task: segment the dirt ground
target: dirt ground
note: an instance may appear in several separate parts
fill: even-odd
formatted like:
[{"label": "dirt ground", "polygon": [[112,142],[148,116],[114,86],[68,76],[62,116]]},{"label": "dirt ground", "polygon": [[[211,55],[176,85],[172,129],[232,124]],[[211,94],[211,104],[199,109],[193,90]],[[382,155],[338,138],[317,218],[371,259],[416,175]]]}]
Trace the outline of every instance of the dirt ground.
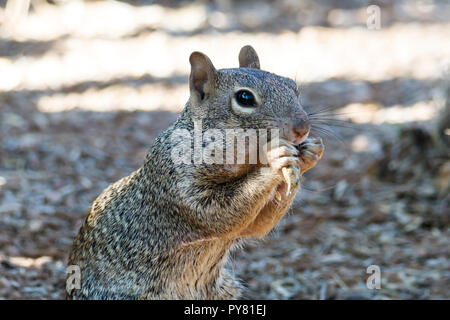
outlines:
[{"label": "dirt ground", "polygon": [[[238,66],[237,54],[243,45],[250,44],[258,51],[263,69],[295,79],[301,88],[302,103],[309,112],[323,111],[323,119],[313,124],[324,139],[326,147],[324,158],[308,173],[292,208],[272,233],[261,241],[252,241],[240,251],[234,253],[232,266],[247,288],[245,298],[268,299],[450,299],[450,150],[448,126],[439,128],[438,121],[450,115],[442,112],[448,96],[450,53],[450,4],[446,1],[311,1],[159,1],[32,1],[28,15],[17,13],[12,21],[3,0],[0,4],[0,299],[64,299],[65,268],[72,241],[91,203],[105,187],[139,167],[156,136],[175,120],[188,97],[189,54],[193,51],[206,52],[217,68]],[[370,265],[380,266],[382,289],[369,289],[366,284]],[[371,29],[367,24],[375,4],[380,10],[380,28]]]}]

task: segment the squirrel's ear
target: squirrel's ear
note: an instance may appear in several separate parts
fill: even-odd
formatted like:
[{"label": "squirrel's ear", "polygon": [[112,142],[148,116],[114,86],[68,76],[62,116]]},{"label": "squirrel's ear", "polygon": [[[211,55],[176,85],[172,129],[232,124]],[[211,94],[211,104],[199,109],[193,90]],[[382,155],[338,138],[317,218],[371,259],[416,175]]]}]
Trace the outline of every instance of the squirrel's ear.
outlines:
[{"label": "squirrel's ear", "polygon": [[249,45],[243,47],[240,51],[239,56],[239,63],[240,67],[242,67],[260,69],[260,64],[258,56],[254,48]]},{"label": "squirrel's ear", "polygon": [[211,94],[213,92],[215,83],[217,76],[217,72],[214,66],[209,58],[204,54],[200,52],[193,52],[190,56],[189,60],[191,65],[191,71],[189,81],[191,96],[194,95],[200,100],[203,100],[207,94]]}]

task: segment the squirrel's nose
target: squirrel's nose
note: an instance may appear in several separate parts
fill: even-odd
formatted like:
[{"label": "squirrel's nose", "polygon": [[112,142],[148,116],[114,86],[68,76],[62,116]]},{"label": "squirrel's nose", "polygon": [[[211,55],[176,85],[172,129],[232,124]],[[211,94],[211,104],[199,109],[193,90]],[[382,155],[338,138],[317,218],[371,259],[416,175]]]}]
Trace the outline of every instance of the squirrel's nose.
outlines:
[{"label": "squirrel's nose", "polygon": [[293,140],[292,142],[297,145],[301,143],[306,140],[310,131],[310,127],[311,127],[309,119],[305,116],[301,115],[294,118],[293,123],[292,131],[293,135]]}]

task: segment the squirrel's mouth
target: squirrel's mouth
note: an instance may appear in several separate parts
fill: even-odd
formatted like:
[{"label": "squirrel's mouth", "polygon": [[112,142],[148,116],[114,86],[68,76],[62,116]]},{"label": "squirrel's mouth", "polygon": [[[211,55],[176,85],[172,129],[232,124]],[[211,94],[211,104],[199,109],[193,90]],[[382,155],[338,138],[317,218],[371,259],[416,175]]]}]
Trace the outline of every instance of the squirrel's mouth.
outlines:
[{"label": "squirrel's mouth", "polygon": [[304,142],[308,137],[310,132],[310,130],[309,128],[306,130],[298,131],[297,129],[294,133],[293,139],[291,141],[293,144],[297,146]]},{"label": "squirrel's mouth", "polygon": [[307,134],[300,138],[296,139],[295,138],[294,144],[297,146],[301,145],[304,141],[305,142],[308,137],[309,133],[308,131],[308,134]]}]

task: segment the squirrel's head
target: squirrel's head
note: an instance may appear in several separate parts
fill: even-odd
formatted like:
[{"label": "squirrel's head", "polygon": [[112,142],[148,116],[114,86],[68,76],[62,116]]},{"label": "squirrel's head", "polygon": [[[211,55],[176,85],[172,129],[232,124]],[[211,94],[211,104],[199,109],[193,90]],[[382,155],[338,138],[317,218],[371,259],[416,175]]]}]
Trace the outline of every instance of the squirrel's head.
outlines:
[{"label": "squirrel's head", "polygon": [[[191,71],[189,80],[190,92],[189,107],[196,118],[211,119],[208,123],[219,129],[236,128],[251,129],[280,129],[280,137],[289,140],[295,144],[299,144],[307,138],[311,126],[307,115],[300,104],[298,87],[294,80],[261,70],[258,56],[255,50],[250,46],[244,46],[239,53],[239,68],[222,69],[216,70],[210,59],[205,54],[198,52],[193,52],[190,57]],[[206,125],[207,121],[202,121]]]}]

